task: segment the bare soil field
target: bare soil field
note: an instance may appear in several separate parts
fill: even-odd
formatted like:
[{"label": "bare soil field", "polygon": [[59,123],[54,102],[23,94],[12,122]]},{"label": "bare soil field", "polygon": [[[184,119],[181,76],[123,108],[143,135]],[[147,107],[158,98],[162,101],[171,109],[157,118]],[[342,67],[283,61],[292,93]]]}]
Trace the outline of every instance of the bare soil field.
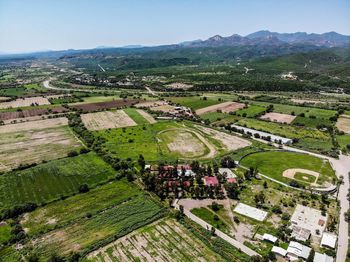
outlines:
[{"label": "bare soil field", "polygon": [[82,110],[84,112],[88,112],[101,110],[108,109],[118,109],[136,104],[139,100],[129,99],[131,100],[119,100],[104,102],[93,103],[85,104],[74,105],[70,106],[70,108],[74,108],[78,110]]},{"label": "bare soil field", "polygon": [[350,119],[349,117],[341,116],[340,118],[339,116],[337,123],[336,122],[336,127],[341,131],[345,132],[346,133],[350,133]]},{"label": "bare soil field", "polygon": [[167,102],[165,101],[158,100],[156,101],[145,101],[135,104],[135,107],[140,108],[149,108],[158,106],[167,105]]},{"label": "bare soil field", "polygon": [[119,110],[115,111],[107,111],[92,113],[85,114],[81,115],[81,118],[84,124],[87,129],[93,131],[106,129],[113,128],[118,128],[131,126],[135,126],[137,125],[135,121],[131,118],[122,110]]},{"label": "bare soil field", "polygon": [[286,114],[284,114],[271,112],[269,113],[267,113],[259,118],[262,118],[260,119],[267,120],[272,122],[285,123],[289,124],[297,117],[292,115]]},{"label": "bare soil field", "polygon": [[123,262],[134,261],[155,261],[160,262],[175,261],[221,261],[223,260],[207,247],[190,232],[177,222],[171,219],[162,220],[140,229],[121,238],[89,254],[86,261],[110,262],[119,261]]},{"label": "bare soil field", "polygon": [[176,112],[175,108],[176,107],[168,104],[164,104],[164,105],[152,107],[151,110],[154,111],[160,111],[166,113],[172,113]]},{"label": "bare soil field", "polygon": [[57,99],[58,98],[71,96],[71,94],[59,94],[57,95],[50,95],[46,96],[46,98],[51,99]]},{"label": "bare soil field", "polygon": [[236,150],[240,148],[246,147],[251,145],[251,142],[242,138],[232,135],[209,128],[197,125],[198,126],[194,126],[206,134],[210,135],[213,138],[219,141],[220,141],[224,148],[225,148],[230,151]]},{"label": "bare soil field", "polygon": [[69,111],[69,110],[63,107],[56,107],[49,110],[47,109],[43,109],[39,108],[26,110],[21,111],[5,112],[0,112],[0,120],[4,120],[2,121],[13,119],[24,118],[28,117],[39,116],[48,114],[53,113],[63,113]]},{"label": "bare soil field", "polygon": [[173,140],[169,143],[167,145],[170,151],[179,153],[180,155],[185,156],[198,156],[203,155],[205,151],[205,147],[204,144],[199,141],[198,140],[193,134],[184,130],[183,132],[181,131],[176,132],[176,136],[173,136]]},{"label": "bare soil field", "polygon": [[158,122],[153,118],[153,116],[143,110],[137,109],[136,111],[142,116],[151,124]]},{"label": "bare soil field", "polygon": [[327,102],[319,100],[315,100],[299,99],[294,99],[294,98],[290,100],[293,102],[299,104],[309,103],[310,104],[322,104],[320,103],[324,104]]},{"label": "bare soil field", "polygon": [[32,106],[33,105],[49,105],[50,103],[47,98],[43,97],[29,97],[27,98],[23,98],[17,99],[13,101],[0,103],[0,109],[15,108]]},{"label": "bare soil field", "polygon": [[176,89],[188,89],[193,87],[193,85],[182,83],[173,83],[166,85],[167,88]]},{"label": "bare soil field", "polygon": [[1,97],[0,95],[0,101],[5,101],[10,99],[10,97]]},{"label": "bare soil field", "polygon": [[54,119],[48,119],[8,125],[0,126],[0,171],[7,171],[13,168],[17,167],[21,164],[26,164],[39,163],[45,160],[51,160],[67,156],[67,153],[82,146],[81,142],[75,137],[67,125],[68,121],[66,118],[56,118]]},{"label": "bare soil field", "polygon": [[224,113],[234,112],[242,108],[244,108],[245,104],[241,103],[233,102],[226,102],[222,103],[214,105],[196,110],[196,114],[199,115],[201,115],[207,113],[220,111]]}]

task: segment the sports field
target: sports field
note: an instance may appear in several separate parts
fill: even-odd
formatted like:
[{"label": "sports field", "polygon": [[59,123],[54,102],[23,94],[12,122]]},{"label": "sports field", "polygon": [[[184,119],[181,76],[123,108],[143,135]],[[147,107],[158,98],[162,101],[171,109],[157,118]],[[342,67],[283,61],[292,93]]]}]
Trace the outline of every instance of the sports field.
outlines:
[{"label": "sports field", "polygon": [[62,196],[66,196],[78,192],[79,186],[83,184],[87,184],[91,187],[114,177],[116,172],[113,169],[94,153],[90,153],[73,157],[56,160],[30,168],[20,171],[10,172],[0,176],[0,213],[3,209],[31,202],[41,204],[49,202]]},{"label": "sports field", "polygon": [[[327,187],[332,184],[334,184],[336,177],[334,172],[328,160],[321,159],[307,154],[293,153],[295,152],[270,151],[272,152],[261,152],[252,154],[245,157],[240,162],[243,166],[257,168],[259,172],[270,177],[285,183],[289,183],[292,179],[284,175],[284,171],[292,169],[298,169],[303,169],[313,171],[319,173],[319,176],[317,180],[318,187]],[[295,170],[298,172],[301,173],[299,170]]]}]

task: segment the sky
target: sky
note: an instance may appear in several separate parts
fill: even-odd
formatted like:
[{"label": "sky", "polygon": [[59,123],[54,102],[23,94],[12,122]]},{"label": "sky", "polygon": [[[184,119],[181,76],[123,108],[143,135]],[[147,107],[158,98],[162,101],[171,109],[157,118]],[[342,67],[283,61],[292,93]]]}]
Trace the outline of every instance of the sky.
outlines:
[{"label": "sky", "polygon": [[335,31],[343,34],[350,35],[350,0],[0,0],[0,53],[15,53],[46,50],[84,49],[102,46],[151,45],[171,44],[196,39],[206,39],[217,34],[224,36],[228,36],[235,33],[244,35],[261,30],[268,30],[278,32],[294,32],[298,31],[320,33]]}]

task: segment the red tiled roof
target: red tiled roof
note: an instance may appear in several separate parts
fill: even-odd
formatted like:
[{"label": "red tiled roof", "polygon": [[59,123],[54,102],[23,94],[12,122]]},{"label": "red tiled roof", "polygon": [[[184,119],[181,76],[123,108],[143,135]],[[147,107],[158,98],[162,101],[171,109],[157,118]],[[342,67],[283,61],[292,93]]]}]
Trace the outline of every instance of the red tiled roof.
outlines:
[{"label": "red tiled roof", "polygon": [[209,186],[210,185],[215,186],[219,184],[217,177],[212,177],[206,176],[204,177],[205,181],[205,184]]},{"label": "red tiled roof", "polygon": [[228,178],[227,181],[229,183],[237,183],[236,179],[234,178]]}]

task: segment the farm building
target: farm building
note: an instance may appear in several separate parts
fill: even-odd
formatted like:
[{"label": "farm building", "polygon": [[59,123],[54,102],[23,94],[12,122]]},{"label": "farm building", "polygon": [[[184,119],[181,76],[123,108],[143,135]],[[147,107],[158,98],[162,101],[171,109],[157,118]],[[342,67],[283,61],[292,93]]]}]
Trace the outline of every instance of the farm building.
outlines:
[{"label": "farm building", "polygon": [[291,241],[287,249],[287,256],[288,256],[290,260],[295,260],[302,259],[306,260],[309,256],[311,251],[311,248],[308,247],[301,244],[297,242]]},{"label": "farm building", "polygon": [[334,260],[333,258],[325,254],[320,254],[322,253],[315,252],[315,254],[313,262],[333,262]]},{"label": "farm building", "polygon": [[337,240],[337,236],[334,234],[328,232],[324,232],[322,238],[321,243],[321,247],[335,248],[336,246]]},{"label": "farm building", "polygon": [[273,243],[275,243],[278,239],[278,238],[270,234],[265,233],[263,236],[263,240]]},{"label": "farm building", "polygon": [[236,184],[237,182],[238,181],[234,178],[228,178],[227,181],[227,183],[232,184]]},{"label": "farm building", "polygon": [[[293,229],[293,233],[301,238],[306,237],[306,231],[310,231],[311,236],[321,237],[324,230],[325,230],[327,219],[327,213],[324,217],[320,210],[301,205],[297,205],[297,206],[291,218],[291,228]],[[306,230],[300,230],[300,228]]]},{"label": "farm building", "polygon": [[273,246],[271,252],[272,252],[277,255],[283,257],[285,257],[287,254],[287,250],[286,250],[282,248],[277,246]]},{"label": "farm building", "polygon": [[261,210],[250,206],[242,203],[240,203],[235,207],[234,211],[242,215],[247,216],[254,219],[259,221],[263,221],[266,217],[267,216],[267,212]]},{"label": "farm building", "polygon": [[217,178],[218,177],[213,177],[205,176],[204,179],[204,184],[207,186],[219,186],[219,182]]}]

